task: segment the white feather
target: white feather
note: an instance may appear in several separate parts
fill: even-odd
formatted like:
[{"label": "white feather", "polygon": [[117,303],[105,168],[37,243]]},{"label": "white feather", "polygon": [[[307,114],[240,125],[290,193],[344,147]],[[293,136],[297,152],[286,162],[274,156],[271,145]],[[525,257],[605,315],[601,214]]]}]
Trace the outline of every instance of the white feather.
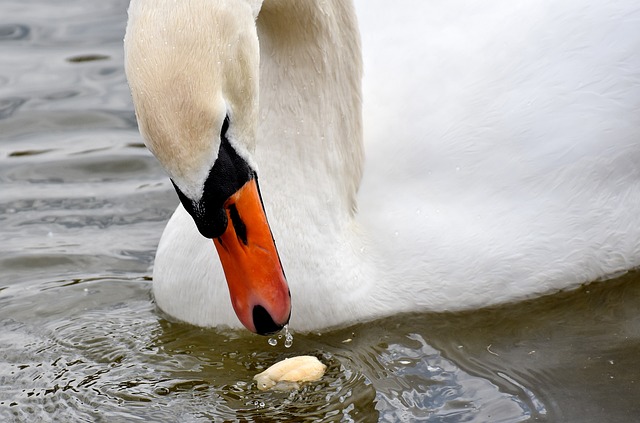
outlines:
[{"label": "white feather", "polygon": [[[260,40],[259,105],[231,104],[246,111],[255,106],[256,139],[240,140],[259,168],[262,196],[291,289],[293,313],[290,324],[299,330],[312,330],[401,312],[459,310],[510,302],[569,288],[639,266],[640,262],[640,4],[631,0],[535,0],[522,1],[492,0],[471,4],[466,1],[356,1],[364,47],[364,86],[360,93],[360,42],[352,7],[345,1],[266,0],[254,25],[252,7],[245,8],[248,18],[226,23]],[[202,326],[237,325],[212,241],[201,238],[188,214],[179,206],[161,239],[154,271],[154,294],[160,307],[177,318]],[[213,5],[234,2],[191,0],[181,14],[217,13]],[[133,0],[131,7],[148,17],[151,26],[159,4]],[[215,36],[194,39],[215,51],[229,40]],[[196,64],[188,68],[193,79],[209,69]],[[180,164],[160,159],[168,169]],[[360,137],[364,126],[365,161]],[[361,93],[364,100],[363,121],[360,116]],[[196,97],[211,93],[191,92]]]}]

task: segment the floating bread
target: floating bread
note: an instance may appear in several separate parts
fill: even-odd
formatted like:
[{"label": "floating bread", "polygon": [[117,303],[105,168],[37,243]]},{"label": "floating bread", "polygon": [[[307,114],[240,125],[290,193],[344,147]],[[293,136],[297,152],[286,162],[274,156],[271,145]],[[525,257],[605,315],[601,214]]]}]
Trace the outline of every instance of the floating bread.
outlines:
[{"label": "floating bread", "polygon": [[262,372],[254,376],[258,389],[263,390],[271,389],[282,390],[299,389],[299,384],[305,382],[310,382],[318,380],[325,374],[326,366],[314,356],[297,356],[288,358],[274,364]]}]

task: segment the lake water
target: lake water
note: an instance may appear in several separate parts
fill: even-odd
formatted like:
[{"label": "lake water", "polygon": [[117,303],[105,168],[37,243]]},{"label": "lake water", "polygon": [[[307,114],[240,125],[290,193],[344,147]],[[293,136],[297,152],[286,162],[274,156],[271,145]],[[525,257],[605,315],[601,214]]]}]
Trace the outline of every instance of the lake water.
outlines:
[{"label": "lake water", "polygon": [[[140,142],[123,71],[122,46],[127,0],[2,0],[0,7],[0,312],[0,421],[129,422],[271,421],[590,422],[627,422],[640,420],[640,277],[634,273],[572,292],[496,309],[456,314],[426,314],[395,317],[321,334],[295,335],[293,348],[270,347],[266,338],[245,333],[207,330],[171,321],[154,307],[151,295],[151,266],[158,238],[178,199],[159,166]],[[252,382],[252,376],[274,361],[296,354],[315,354],[330,366],[323,380],[293,392],[260,392]]]}]

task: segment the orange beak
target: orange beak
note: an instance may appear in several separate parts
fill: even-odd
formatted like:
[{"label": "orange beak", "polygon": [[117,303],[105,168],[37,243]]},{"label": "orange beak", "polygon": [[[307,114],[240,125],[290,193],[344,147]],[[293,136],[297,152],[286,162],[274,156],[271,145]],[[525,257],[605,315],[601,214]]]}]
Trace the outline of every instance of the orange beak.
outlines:
[{"label": "orange beak", "polygon": [[223,205],[228,221],[225,231],[220,237],[214,239],[214,243],[221,261],[227,282],[233,307],[239,319],[246,328],[253,332],[264,335],[275,333],[288,323],[291,311],[290,293],[263,206],[256,178],[250,180],[231,196]]}]

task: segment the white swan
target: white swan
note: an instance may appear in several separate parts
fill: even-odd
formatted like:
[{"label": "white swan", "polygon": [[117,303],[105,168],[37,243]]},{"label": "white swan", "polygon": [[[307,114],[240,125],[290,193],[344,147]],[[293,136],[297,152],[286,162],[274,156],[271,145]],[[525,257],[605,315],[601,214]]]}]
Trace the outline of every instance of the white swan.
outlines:
[{"label": "white swan", "polygon": [[[141,130],[148,146],[161,162],[204,235],[217,238],[238,318],[250,329],[264,334],[279,329],[289,317],[287,286],[252,182],[258,174],[264,206],[291,290],[291,327],[308,331],[401,312],[460,310],[514,301],[569,288],[640,265],[640,6],[634,0],[523,0],[395,2],[365,0],[358,4],[365,42],[364,121],[361,117],[361,44],[352,3],[342,0],[131,0],[125,45],[127,74]],[[154,271],[154,296],[160,308],[177,318],[201,326],[239,326],[213,242],[200,234],[192,217],[180,205],[169,222],[158,247]],[[362,135],[363,121],[366,155],[364,161]]]}]

